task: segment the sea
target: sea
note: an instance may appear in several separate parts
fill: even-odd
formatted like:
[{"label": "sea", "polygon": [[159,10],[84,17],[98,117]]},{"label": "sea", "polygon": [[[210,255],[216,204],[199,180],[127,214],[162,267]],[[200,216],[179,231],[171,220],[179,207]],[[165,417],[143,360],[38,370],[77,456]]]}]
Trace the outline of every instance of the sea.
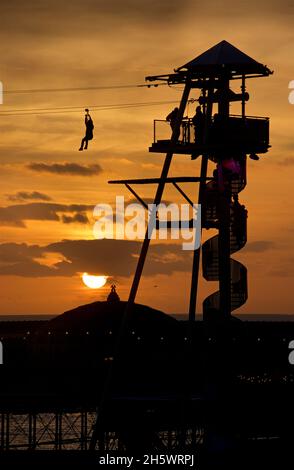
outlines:
[{"label": "sea", "polygon": [[[260,322],[264,321],[269,322],[269,321],[278,322],[290,322],[294,321],[294,314],[255,314],[235,314],[234,316],[239,319],[245,321],[253,321]],[[57,316],[57,314],[6,314],[2,314],[0,317],[0,322],[3,321],[44,321],[49,320]],[[187,320],[187,314],[181,313],[169,313],[168,315],[172,316],[178,320]],[[201,320],[201,315],[199,315],[199,320]],[[197,314],[196,317],[197,320]]]}]

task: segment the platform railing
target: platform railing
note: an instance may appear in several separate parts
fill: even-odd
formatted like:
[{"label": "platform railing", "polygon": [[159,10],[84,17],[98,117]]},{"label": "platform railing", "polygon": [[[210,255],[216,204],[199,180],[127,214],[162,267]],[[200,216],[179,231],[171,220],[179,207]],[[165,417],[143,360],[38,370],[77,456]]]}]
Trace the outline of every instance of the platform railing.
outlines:
[{"label": "platform railing", "polygon": [[[258,145],[264,145],[265,147],[269,145],[269,118],[265,117],[252,116],[248,116],[244,118],[240,115],[230,115],[229,119],[217,120],[217,115],[211,121],[209,136],[210,143],[221,143],[225,140],[230,140],[234,143],[252,142]],[[161,143],[169,141],[172,133],[170,122],[165,120],[155,119],[153,125],[153,144]],[[188,145],[197,143],[197,127],[194,126],[191,117],[182,121],[180,129],[179,144]]]},{"label": "platform railing", "polygon": [[[153,143],[156,143],[161,140],[170,140],[171,134],[172,134],[172,130],[169,122],[165,120],[156,119],[153,123]],[[193,127],[192,119],[184,119],[181,124],[179,142],[187,144],[192,143],[191,138],[191,133],[193,136]],[[160,138],[157,136],[160,135]]]}]

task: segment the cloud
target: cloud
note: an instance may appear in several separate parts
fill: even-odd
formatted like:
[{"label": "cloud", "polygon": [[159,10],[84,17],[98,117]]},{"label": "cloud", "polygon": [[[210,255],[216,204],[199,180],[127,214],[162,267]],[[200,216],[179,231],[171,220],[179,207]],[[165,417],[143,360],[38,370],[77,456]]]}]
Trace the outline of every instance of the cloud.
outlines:
[{"label": "cloud", "polygon": [[[29,220],[50,221],[60,221],[64,223],[88,223],[88,219],[86,215],[86,211],[94,209],[92,205],[79,204],[65,205],[67,204],[45,203],[30,203],[26,204],[20,204],[4,207],[0,207],[0,225],[5,226],[25,227],[25,221]],[[67,216],[68,213],[74,214],[70,216]]]},{"label": "cloud", "polygon": [[91,176],[99,174],[103,171],[99,164],[85,165],[78,164],[74,163],[65,163],[61,164],[57,163],[50,164],[46,163],[31,163],[27,165],[28,169],[38,172],[42,172],[55,174],[62,175],[72,175],[87,176]]},{"label": "cloud", "polygon": [[[294,158],[292,157],[287,157],[282,160],[278,162],[278,165],[283,166],[290,167],[288,166],[293,166],[294,164]],[[293,145],[292,146],[293,148]]]},{"label": "cloud", "polygon": [[61,219],[64,224],[78,223],[83,224],[88,224],[89,222],[89,220],[86,214],[84,213],[77,213],[73,216],[62,215],[61,218]]},{"label": "cloud", "polygon": [[[68,9],[68,3],[64,0],[51,0],[49,4],[43,0],[30,0],[24,4],[21,0],[11,0],[10,4],[4,4],[1,13],[4,23],[5,29],[10,25],[17,25],[21,28],[28,27],[27,33],[33,36],[37,34],[47,35],[53,35],[56,27],[56,33],[69,34],[74,27],[77,32],[79,23],[83,32],[89,22],[94,28],[96,19],[119,17],[121,24],[126,20],[130,22],[140,19],[145,22],[152,20],[163,23],[170,21],[172,19],[176,20],[179,16],[185,14],[185,8],[192,0],[184,0],[180,3],[176,0],[151,0],[147,3],[136,0],[111,0],[106,2],[97,0],[71,0],[71,9]],[[101,20],[100,27],[104,29],[105,25]]]},{"label": "cloud", "polygon": [[279,257],[279,265],[276,267],[271,268],[269,271],[269,275],[276,277],[286,278],[289,277],[294,277],[294,256],[288,256],[287,258],[283,257]]},{"label": "cloud", "polygon": [[[65,240],[44,246],[21,244],[13,243],[0,245],[0,275],[15,275],[24,277],[73,276],[84,271],[99,275],[108,275],[116,277],[124,277],[133,275],[141,245],[140,241],[114,240],[106,239],[104,240]],[[150,246],[149,256],[143,273],[148,276],[153,276],[157,274],[171,274],[175,271],[188,271],[192,253],[183,252],[180,245],[154,244]],[[60,260],[50,265],[46,265],[45,260],[51,254],[58,254]]]},{"label": "cloud", "polygon": [[10,201],[16,202],[30,200],[52,201],[52,198],[45,194],[37,191],[30,192],[24,191],[20,191],[15,194],[7,195],[7,199]]},{"label": "cloud", "polygon": [[1,264],[6,263],[11,264],[16,263],[20,261],[28,261],[33,258],[41,256],[43,250],[37,245],[28,245],[25,243],[4,243],[0,245],[0,260]]}]

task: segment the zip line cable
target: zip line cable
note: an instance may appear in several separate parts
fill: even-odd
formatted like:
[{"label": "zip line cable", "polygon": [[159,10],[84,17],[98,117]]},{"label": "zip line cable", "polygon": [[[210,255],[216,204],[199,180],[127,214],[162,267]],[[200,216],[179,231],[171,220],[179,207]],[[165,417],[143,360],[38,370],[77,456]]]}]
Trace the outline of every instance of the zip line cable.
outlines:
[{"label": "zip line cable", "polygon": [[[58,88],[28,89],[4,90],[4,94],[28,94],[35,93],[68,92],[102,90],[107,90],[133,88],[141,88],[145,87],[148,88],[162,86],[170,86],[166,83],[156,83],[154,84],[140,84],[99,86],[87,87],[76,87]],[[15,109],[0,111],[0,116],[21,116],[25,115],[60,114],[79,112],[85,107],[79,106],[67,106],[65,107],[29,108]],[[124,109],[135,107],[154,106],[168,104],[176,104],[178,101],[160,101],[156,102],[131,103],[87,106],[94,111],[100,111]]]},{"label": "zip line cable", "polygon": [[[16,109],[8,110],[0,112],[0,116],[13,116],[28,115],[63,114],[68,113],[81,112],[85,107],[79,106],[67,107],[38,108]],[[100,111],[122,109],[151,106],[170,104],[175,104],[179,101],[172,101],[160,101],[148,102],[128,103],[118,104],[100,105],[88,106],[93,111]]]},{"label": "zip line cable", "polygon": [[4,94],[22,94],[39,93],[62,92],[88,91],[95,90],[106,90],[132,88],[141,88],[145,87],[149,88],[151,87],[166,86],[168,85],[165,83],[161,83],[157,84],[145,84],[123,85],[100,86],[86,87],[79,87],[57,88],[32,89],[6,90],[4,88]]},{"label": "zip line cable", "polygon": [[[93,109],[96,108],[102,108],[126,106],[148,105],[165,104],[173,103],[175,101],[149,101],[147,102],[124,103],[108,104],[94,105],[90,106],[89,104],[89,108]],[[61,110],[68,110],[75,109],[79,110],[83,108],[83,106],[65,106],[61,107],[57,106],[57,107],[34,108],[25,108],[8,110],[4,111],[0,111],[0,114],[4,114],[12,112],[17,112],[34,111],[38,111]]]}]

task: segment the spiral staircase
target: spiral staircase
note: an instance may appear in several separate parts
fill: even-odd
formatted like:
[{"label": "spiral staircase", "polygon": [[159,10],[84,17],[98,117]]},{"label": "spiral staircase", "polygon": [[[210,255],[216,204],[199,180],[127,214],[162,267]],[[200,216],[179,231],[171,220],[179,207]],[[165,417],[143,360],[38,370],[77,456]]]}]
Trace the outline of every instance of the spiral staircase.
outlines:
[{"label": "spiral staircase", "polygon": [[[230,254],[236,253],[244,247],[247,241],[247,211],[244,206],[239,203],[238,198],[238,194],[246,187],[246,158],[241,164],[241,171],[237,178],[236,174],[234,179],[226,181],[226,188],[229,192],[231,196],[230,207]],[[242,263],[231,258],[230,260],[231,282],[231,311],[237,309],[245,303],[247,299],[247,269]],[[202,263],[203,277],[208,281],[219,281],[219,235],[216,235],[206,241],[202,247]],[[205,229],[219,228],[219,199],[220,191],[219,186],[214,180],[207,183],[204,206],[203,221],[203,225]],[[218,291],[206,297],[203,303],[203,313],[204,315],[212,311],[220,311],[220,292]]]}]

